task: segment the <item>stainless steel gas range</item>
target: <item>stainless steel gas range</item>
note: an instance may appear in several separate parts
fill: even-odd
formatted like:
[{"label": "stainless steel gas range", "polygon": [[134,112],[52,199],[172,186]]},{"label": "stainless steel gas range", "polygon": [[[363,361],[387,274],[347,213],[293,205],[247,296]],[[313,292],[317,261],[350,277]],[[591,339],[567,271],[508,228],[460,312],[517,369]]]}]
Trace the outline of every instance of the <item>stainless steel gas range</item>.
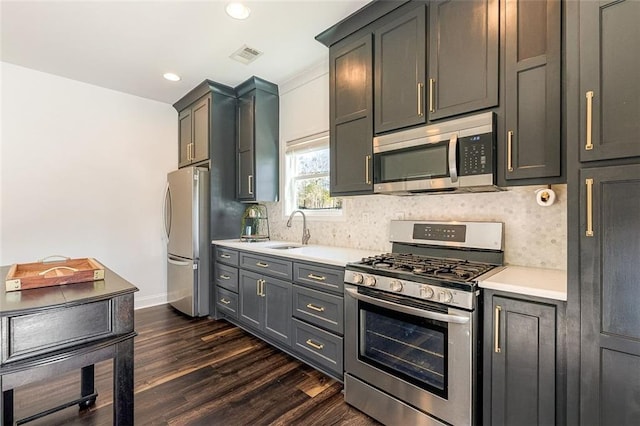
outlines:
[{"label": "stainless steel gas range", "polygon": [[482,277],[495,273],[503,262],[503,224],[490,222],[391,221],[392,252],[346,265],[345,276],[345,401],[386,424],[439,425],[471,425],[477,422],[477,371],[480,342],[478,336],[478,282]]}]

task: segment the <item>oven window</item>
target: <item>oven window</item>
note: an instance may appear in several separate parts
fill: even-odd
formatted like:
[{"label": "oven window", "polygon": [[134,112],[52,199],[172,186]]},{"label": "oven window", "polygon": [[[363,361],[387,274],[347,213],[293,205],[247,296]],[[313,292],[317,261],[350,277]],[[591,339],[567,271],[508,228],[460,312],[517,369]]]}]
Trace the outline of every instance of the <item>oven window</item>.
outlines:
[{"label": "oven window", "polygon": [[447,323],[417,317],[374,306],[363,302],[359,302],[360,320],[360,330],[359,359],[443,398],[447,398]]},{"label": "oven window", "polygon": [[380,182],[386,182],[412,180],[435,178],[448,176],[448,169],[447,148],[447,144],[439,144],[386,152],[377,154],[379,177]]}]

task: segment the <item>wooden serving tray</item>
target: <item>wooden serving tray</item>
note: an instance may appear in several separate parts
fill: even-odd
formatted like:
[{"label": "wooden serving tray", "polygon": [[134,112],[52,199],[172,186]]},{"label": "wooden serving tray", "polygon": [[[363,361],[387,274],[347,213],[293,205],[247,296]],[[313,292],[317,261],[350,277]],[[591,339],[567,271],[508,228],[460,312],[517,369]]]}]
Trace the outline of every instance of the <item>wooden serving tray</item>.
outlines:
[{"label": "wooden serving tray", "polygon": [[38,262],[12,265],[6,277],[6,292],[13,291],[84,282],[104,279],[104,267],[93,258],[84,258],[72,259],[68,258],[60,261]]}]

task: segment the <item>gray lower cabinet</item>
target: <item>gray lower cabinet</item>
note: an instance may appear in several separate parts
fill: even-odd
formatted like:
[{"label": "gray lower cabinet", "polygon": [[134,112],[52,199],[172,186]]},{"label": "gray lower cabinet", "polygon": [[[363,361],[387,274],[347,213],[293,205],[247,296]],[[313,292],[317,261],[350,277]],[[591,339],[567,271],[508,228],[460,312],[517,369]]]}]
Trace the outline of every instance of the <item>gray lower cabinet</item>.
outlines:
[{"label": "gray lower cabinet", "polygon": [[580,331],[581,335],[580,366],[580,424],[624,425],[640,424],[640,255],[640,164],[593,168],[585,168],[580,171],[580,238],[579,242],[580,264]]},{"label": "gray lower cabinet", "polygon": [[246,271],[241,269],[239,273],[239,296],[238,319],[241,323],[258,330],[288,347],[291,342],[291,297],[292,287],[291,283],[254,272]]},{"label": "gray lower cabinet", "polygon": [[484,302],[484,369],[483,416],[485,425],[549,425],[562,423],[564,399],[563,381],[557,379],[563,377],[564,363],[560,343],[564,341],[564,335],[560,334],[562,330],[564,306],[562,302],[559,307],[553,300],[547,303],[525,299],[526,296],[512,295],[508,293],[485,291]]}]

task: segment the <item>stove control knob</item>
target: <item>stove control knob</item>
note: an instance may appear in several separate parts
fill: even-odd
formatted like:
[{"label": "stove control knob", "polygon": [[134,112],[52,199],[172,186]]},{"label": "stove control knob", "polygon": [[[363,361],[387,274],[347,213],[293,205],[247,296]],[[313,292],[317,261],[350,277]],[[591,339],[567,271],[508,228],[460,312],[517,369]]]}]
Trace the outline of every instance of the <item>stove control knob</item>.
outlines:
[{"label": "stove control knob", "polygon": [[363,275],[359,273],[354,273],[353,276],[353,282],[356,284],[362,284],[363,282]]},{"label": "stove control knob", "polygon": [[365,276],[364,279],[364,285],[366,286],[373,287],[376,285],[376,281],[375,277],[371,276]]},{"label": "stove control knob", "polygon": [[439,294],[439,298],[440,302],[447,303],[448,303],[452,302],[453,298],[453,294],[448,290],[442,290]]},{"label": "stove control knob", "polygon": [[397,280],[393,280],[390,284],[390,289],[395,292],[402,292],[403,288],[401,281]]},{"label": "stove control knob", "polygon": [[434,290],[430,287],[425,285],[420,288],[420,296],[424,298],[429,299],[433,298],[434,294]]}]

